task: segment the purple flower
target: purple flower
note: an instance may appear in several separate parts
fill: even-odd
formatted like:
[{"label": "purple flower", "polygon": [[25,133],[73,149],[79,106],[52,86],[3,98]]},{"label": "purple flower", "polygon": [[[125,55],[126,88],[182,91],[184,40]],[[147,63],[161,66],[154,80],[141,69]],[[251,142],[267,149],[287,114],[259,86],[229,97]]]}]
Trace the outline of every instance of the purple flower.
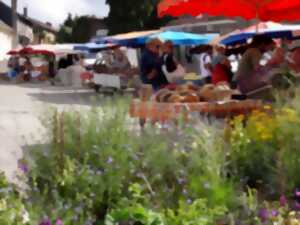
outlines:
[{"label": "purple flower", "polygon": [[298,190],[295,192],[295,195],[298,199],[300,196],[300,191]]},{"label": "purple flower", "polygon": [[263,223],[267,221],[269,218],[269,211],[266,209],[261,209],[258,214],[259,217]]},{"label": "purple flower", "polygon": [[24,163],[23,162],[19,162],[18,164],[18,168],[24,173],[28,173],[29,170],[28,166]]},{"label": "purple flower", "polygon": [[193,203],[192,199],[188,199],[187,202],[187,204],[191,205]]},{"label": "purple flower", "polygon": [[183,178],[179,178],[176,180],[179,182],[177,183],[181,185],[185,183],[185,179]]},{"label": "purple flower", "polygon": [[279,212],[277,210],[273,209],[271,213],[271,214],[273,217],[277,217],[279,214]]},{"label": "purple flower", "polygon": [[109,157],[107,161],[108,164],[112,164],[114,161],[112,157]]},{"label": "purple flower", "polygon": [[287,197],[286,199],[285,195],[281,195],[280,200],[280,205],[281,207],[285,207],[287,204]]},{"label": "purple flower", "polygon": [[63,223],[61,219],[57,219],[56,221],[56,225],[63,225]]},{"label": "purple flower", "polygon": [[51,219],[45,219],[38,225],[52,225],[52,224],[50,220]]},{"label": "purple flower", "polygon": [[300,204],[297,200],[294,205],[296,211],[297,209],[297,211],[300,210]]}]

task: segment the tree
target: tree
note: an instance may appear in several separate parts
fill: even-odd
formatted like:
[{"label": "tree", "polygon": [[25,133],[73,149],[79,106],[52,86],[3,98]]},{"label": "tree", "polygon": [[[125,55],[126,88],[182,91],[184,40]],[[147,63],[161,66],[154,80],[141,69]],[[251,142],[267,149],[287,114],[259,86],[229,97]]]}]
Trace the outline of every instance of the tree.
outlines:
[{"label": "tree", "polygon": [[67,18],[62,25],[61,25],[57,35],[57,42],[62,43],[72,43],[72,30],[74,25],[74,21],[72,15],[69,13]]},{"label": "tree", "polygon": [[159,28],[167,23],[170,19],[169,17],[160,19],[157,15],[157,6],[160,0],[138,0],[140,1],[132,0],[122,0],[124,1],[116,0],[106,0],[106,3],[110,6],[110,10],[108,18],[106,19],[106,23],[110,33],[111,34],[123,33],[132,31],[147,30],[155,29]]},{"label": "tree", "polygon": [[84,43],[89,41],[92,37],[96,35],[97,31],[97,30],[106,28],[103,20],[95,17],[93,16],[82,16],[78,17],[78,16],[73,17],[70,13],[67,18],[63,24],[61,26],[57,36],[57,41],[60,43]]}]

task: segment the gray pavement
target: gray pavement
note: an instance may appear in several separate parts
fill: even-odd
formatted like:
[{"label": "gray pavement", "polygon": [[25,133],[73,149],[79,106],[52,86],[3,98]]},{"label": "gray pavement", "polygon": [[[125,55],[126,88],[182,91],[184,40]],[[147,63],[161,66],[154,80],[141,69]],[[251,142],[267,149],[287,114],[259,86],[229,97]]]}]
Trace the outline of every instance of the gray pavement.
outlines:
[{"label": "gray pavement", "polygon": [[1,82],[0,85],[0,170],[6,173],[10,180],[14,180],[17,169],[17,160],[22,157],[24,146],[27,146],[44,143],[45,139],[45,130],[40,121],[39,118],[44,115],[47,110],[50,106],[54,106],[60,109],[71,108],[69,107],[88,108],[97,103],[98,96],[91,90],[82,89],[78,90],[64,87],[51,87],[48,83],[38,84],[25,84],[19,85]]}]

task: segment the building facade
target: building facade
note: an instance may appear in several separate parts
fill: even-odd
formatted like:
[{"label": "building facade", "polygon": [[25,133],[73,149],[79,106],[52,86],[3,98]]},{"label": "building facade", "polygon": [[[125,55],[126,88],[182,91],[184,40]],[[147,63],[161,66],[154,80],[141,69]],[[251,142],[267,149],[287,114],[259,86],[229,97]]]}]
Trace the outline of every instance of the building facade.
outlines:
[{"label": "building facade", "polygon": [[[16,21],[17,38],[17,42],[19,45],[34,44],[51,43],[55,43],[56,36],[57,30],[53,28],[50,23],[44,23],[28,16],[28,11],[25,7],[23,14],[17,14]],[[6,42],[5,47],[11,49],[14,45],[13,15],[13,11],[11,7],[10,7],[0,0],[0,33],[1,37],[6,37],[0,40],[2,46],[2,43]],[[0,53],[0,55],[3,55],[2,49]],[[11,44],[7,44],[10,42],[11,40]]]}]

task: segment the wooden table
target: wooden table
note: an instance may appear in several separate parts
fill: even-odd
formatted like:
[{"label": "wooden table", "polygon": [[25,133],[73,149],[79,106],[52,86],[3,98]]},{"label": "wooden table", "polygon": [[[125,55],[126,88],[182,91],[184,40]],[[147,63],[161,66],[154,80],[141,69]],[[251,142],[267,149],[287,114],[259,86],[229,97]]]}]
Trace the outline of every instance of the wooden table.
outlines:
[{"label": "wooden table", "polygon": [[197,113],[208,116],[218,118],[226,118],[235,116],[240,115],[246,115],[250,113],[255,110],[259,110],[263,108],[263,104],[262,101],[252,100],[237,101],[217,102],[210,102],[188,103],[160,103],[153,101],[148,101],[144,102],[140,100],[132,100],[130,107],[130,115],[132,118],[136,118],[140,119],[141,126],[144,126],[147,120],[154,121],[164,122],[172,120],[177,120],[180,118],[184,117],[184,119],[188,121],[190,113]]}]

